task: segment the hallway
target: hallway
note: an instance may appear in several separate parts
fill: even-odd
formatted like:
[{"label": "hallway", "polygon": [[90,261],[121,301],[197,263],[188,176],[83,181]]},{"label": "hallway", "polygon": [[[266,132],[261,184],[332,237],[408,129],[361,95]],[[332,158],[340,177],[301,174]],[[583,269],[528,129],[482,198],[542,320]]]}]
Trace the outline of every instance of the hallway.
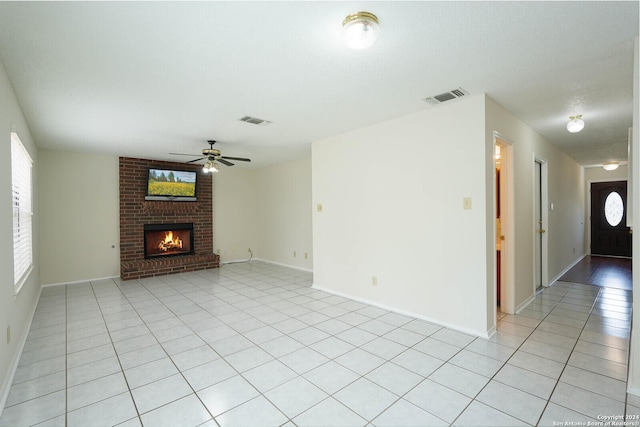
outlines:
[{"label": "hallway", "polygon": [[593,255],[588,255],[566,273],[559,280],[566,282],[570,282],[594,285],[603,287],[630,290],[632,290],[632,279],[631,272],[632,258],[627,258],[609,257]]}]

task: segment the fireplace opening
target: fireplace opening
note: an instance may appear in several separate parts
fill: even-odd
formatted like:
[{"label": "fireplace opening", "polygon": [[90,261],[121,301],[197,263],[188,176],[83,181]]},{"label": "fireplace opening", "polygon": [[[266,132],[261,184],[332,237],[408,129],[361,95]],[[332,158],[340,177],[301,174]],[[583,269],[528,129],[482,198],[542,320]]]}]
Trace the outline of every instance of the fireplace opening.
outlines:
[{"label": "fireplace opening", "polygon": [[194,254],[193,227],[193,223],[184,223],[182,224],[150,224],[144,225],[144,251],[145,258],[165,257]]}]

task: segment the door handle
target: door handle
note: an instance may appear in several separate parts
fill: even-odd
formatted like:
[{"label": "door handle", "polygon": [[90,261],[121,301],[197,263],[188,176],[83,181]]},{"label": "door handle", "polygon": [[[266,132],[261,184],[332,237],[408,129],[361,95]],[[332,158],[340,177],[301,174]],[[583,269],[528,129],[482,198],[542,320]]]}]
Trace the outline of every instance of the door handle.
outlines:
[{"label": "door handle", "polygon": [[541,233],[541,234],[546,232],[546,230],[542,229],[538,229],[540,230],[536,230],[540,233]]}]

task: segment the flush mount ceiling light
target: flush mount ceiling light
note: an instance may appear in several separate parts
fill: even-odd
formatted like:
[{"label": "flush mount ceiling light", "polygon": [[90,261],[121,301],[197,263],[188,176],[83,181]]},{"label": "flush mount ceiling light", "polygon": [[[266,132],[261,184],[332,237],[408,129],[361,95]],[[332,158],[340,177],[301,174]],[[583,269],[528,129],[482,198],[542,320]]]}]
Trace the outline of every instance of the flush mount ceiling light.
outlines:
[{"label": "flush mount ceiling light", "polygon": [[567,130],[572,133],[576,133],[581,131],[584,127],[584,122],[582,119],[582,115],[576,115],[574,116],[570,116],[570,120],[567,124]]},{"label": "flush mount ceiling light", "polygon": [[612,171],[618,169],[619,165],[620,164],[616,161],[611,161],[603,164],[603,168],[608,171]]},{"label": "flush mount ceiling light", "polygon": [[214,173],[219,171],[219,167],[217,163],[213,160],[207,160],[204,165],[202,170],[205,174],[210,172]]},{"label": "flush mount ceiling light", "polygon": [[356,49],[364,49],[374,44],[378,35],[378,18],[373,13],[361,11],[347,16],[343,21],[343,32],[344,42],[349,48]]}]

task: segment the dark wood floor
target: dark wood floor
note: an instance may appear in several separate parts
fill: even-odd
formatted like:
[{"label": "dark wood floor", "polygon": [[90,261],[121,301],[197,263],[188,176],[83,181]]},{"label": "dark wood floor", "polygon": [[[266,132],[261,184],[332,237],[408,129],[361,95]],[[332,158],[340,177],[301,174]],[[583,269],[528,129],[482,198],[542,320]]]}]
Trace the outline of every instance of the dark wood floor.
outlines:
[{"label": "dark wood floor", "polygon": [[631,258],[618,258],[589,255],[584,258],[559,279],[561,281],[595,285],[605,287],[632,290],[632,282],[631,267],[632,263]]}]

